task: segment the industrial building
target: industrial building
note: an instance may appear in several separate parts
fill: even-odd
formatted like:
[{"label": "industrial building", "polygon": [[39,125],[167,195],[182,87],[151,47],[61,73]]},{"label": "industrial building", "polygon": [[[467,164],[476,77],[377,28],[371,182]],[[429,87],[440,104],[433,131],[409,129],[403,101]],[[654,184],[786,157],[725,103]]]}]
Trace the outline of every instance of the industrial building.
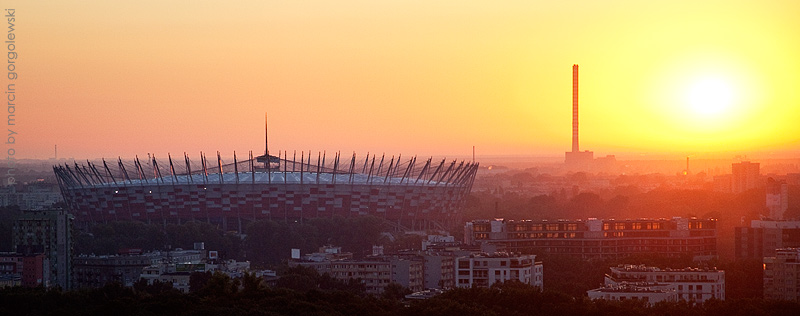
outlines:
[{"label": "industrial building", "polygon": [[578,66],[576,63],[573,67],[572,102],[572,144],[571,151],[565,153],[565,163],[568,168],[579,170],[585,170],[589,168],[593,161],[593,152],[589,151],[580,152],[579,139],[579,75]]}]

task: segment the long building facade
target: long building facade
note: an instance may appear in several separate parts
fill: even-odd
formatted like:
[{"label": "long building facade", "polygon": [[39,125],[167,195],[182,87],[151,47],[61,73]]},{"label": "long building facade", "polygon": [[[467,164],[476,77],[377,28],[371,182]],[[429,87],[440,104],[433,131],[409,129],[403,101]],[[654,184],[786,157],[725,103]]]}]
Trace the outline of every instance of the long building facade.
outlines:
[{"label": "long building facade", "polygon": [[674,285],[678,299],[695,302],[704,302],[711,299],[725,300],[725,272],[721,270],[711,269],[690,268],[676,269],[664,269],[640,265],[622,265],[615,267],[611,267],[610,273],[605,275],[604,281],[604,285],[608,287],[613,287],[625,284],[648,283],[657,283]]},{"label": "long building facade", "polygon": [[249,159],[238,161],[235,156],[232,163],[224,164],[218,153],[215,165],[202,155],[200,164],[192,164],[187,156],[184,164],[176,164],[171,157],[166,161],[158,161],[153,157],[143,163],[137,158],[132,162],[119,161],[110,164],[105,161],[94,163],[54,166],[54,170],[66,203],[78,222],[85,223],[125,220],[136,220],[154,223],[176,223],[197,220],[220,224],[228,230],[242,229],[242,222],[262,219],[285,220],[301,220],[305,218],[370,215],[387,219],[403,228],[418,229],[453,226],[471,188],[478,167],[477,163],[427,159],[422,161],[374,155],[363,160],[356,157],[343,157],[337,154],[327,159],[322,153],[312,161],[309,154],[294,154],[290,159],[271,156],[253,158],[251,153]]},{"label": "long building facade", "polygon": [[544,220],[476,220],[465,224],[465,244],[481,244],[496,245],[497,249],[528,254],[553,254],[575,256],[584,259],[617,259],[639,254],[650,254],[655,253],[669,257],[691,256],[694,260],[708,260],[717,256],[717,248],[716,219],[676,218],[669,219],[648,219],[626,220],[601,219],[548,221]]}]

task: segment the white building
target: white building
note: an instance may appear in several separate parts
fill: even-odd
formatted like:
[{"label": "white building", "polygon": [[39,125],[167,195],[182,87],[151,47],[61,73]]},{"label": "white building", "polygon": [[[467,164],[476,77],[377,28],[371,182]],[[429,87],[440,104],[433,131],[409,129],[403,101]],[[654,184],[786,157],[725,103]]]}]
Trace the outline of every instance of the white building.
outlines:
[{"label": "white building", "polygon": [[623,282],[616,285],[607,285],[600,288],[587,291],[588,297],[593,300],[598,300],[598,299],[619,301],[630,300],[640,300],[652,305],[659,302],[666,301],[676,301],[678,297],[676,285],[663,283],[631,283]]},{"label": "white building", "polygon": [[514,280],[543,289],[543,271],[541,262],[535,262],[535,255],[523,255],[501,252],[491,254],[479,253],[464,257],[456,258],[456,287],[488,287],[497,282],[502,282]]},{"label": "white building", "polygon": [[611,272],[605,276],[605,286],[618,286],[625,283],[630,284],[645,282],[648,283],[660,283],[672,284],[676,286],[677,298],[688,301],[699,302],[703,302],[712,298],[721,300],[725,300],[725,276],[724,271],[713,269],[686,268],[682,269],[663,269],[641,265],[618,265],[620,266],[610,268]]}]

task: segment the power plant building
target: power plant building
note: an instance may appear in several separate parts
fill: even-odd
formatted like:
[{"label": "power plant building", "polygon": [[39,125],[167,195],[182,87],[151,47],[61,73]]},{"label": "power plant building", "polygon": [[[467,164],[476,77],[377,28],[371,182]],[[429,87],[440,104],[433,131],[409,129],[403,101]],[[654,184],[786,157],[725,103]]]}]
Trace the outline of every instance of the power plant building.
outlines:
[{"label": "power plant building", "polygon": [[578,66],[576,63],[573,67],[572,104],[572,144],[571,151],[565,153],[565,162],[568,168],[583,169],[588,169],[593,161],[593,152],[589,151],[585,151],[581,152],[579,146],[579,101],[578,103],[579,94]]}]

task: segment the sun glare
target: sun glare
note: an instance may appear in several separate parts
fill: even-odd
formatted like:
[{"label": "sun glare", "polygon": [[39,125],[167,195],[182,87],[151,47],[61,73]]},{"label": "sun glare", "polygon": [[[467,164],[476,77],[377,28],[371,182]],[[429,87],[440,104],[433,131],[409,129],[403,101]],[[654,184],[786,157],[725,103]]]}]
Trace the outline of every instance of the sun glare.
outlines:
[{"label": "sun glare", "polygon": [[702,78],[690,83],[686,96],[688,105],[696,114],[705,115],[716,115],[728,111],[732,107],[734,100],[734,90],[730,83],[721,78],[707,77],[709,78]]}]

